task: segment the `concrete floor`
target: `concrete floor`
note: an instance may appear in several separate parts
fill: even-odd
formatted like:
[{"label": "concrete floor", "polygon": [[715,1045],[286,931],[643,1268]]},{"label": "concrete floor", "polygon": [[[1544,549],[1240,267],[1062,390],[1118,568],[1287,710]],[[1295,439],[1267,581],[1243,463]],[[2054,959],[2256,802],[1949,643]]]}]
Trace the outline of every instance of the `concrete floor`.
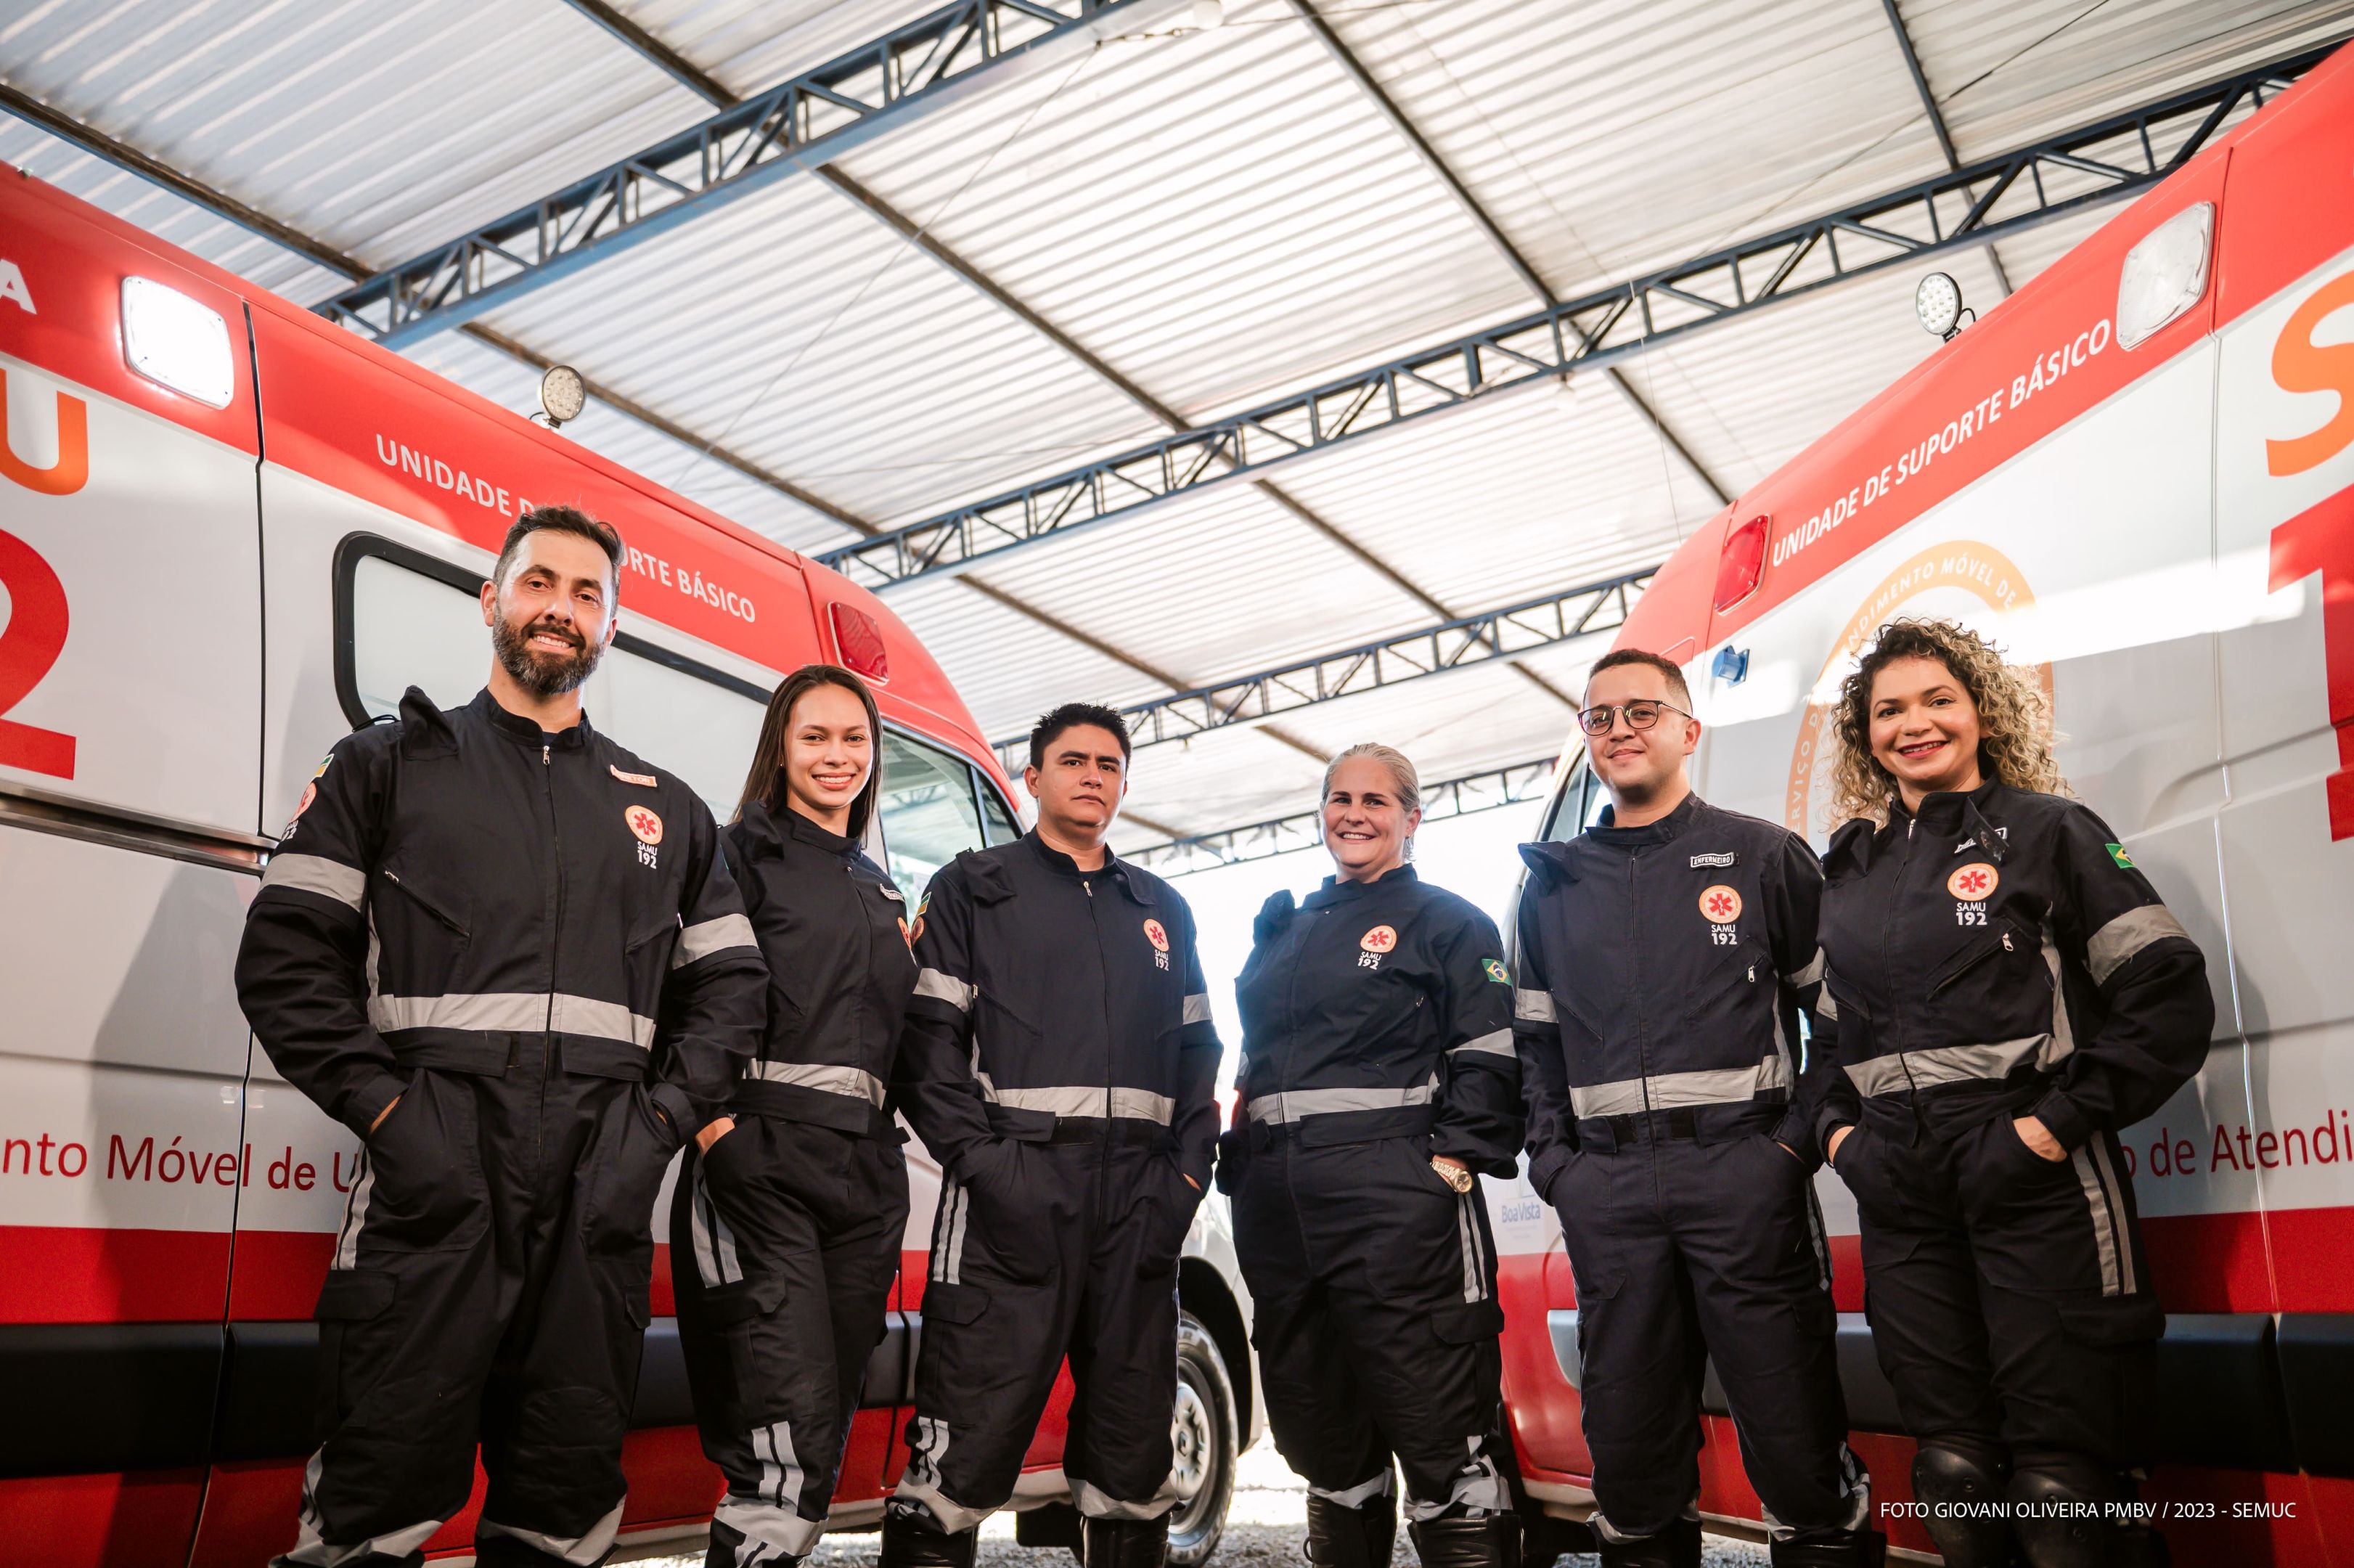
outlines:
[{"label": "concrete floor", "polygon": [[[1269,1441],[1264,1440],[1241,1458],[1226,1531],[1212,1561],[1213,1568],[1305,1568],[1301,1547],[1304,1532],[1304,1483],[1285,1464]],[[1012,1515],[1000,1513],[982,1527],[977,1568],[1076,1568],[1067,1556],[1056,1552],[1034,1552],[1015,1545]],[[810,1560],[810,1568],[875,1568],[879,1537],[870,1533],[829,1536]],[[1768,1558],[1764,1547],[1711,1538],[1703,1559],[1708,1568],[1763,1568]],[[701,1568],[699,1554],[651,1561],[643,1568]],[[1416,1563],[1411,1544],[1401,1530],[1395,1562],[1402,1568]],[[1559,1568],[1592,1568],[1593,1556],[1578,1555],[1561,1558]]]}]

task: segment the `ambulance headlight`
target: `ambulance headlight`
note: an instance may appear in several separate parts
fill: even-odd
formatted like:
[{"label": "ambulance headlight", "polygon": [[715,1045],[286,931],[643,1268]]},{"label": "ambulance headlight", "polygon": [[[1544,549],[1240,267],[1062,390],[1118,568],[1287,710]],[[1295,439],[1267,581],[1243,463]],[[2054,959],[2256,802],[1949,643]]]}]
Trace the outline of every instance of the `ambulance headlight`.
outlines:
[{"label": "ambulance headlight", "polygon": [[2122,265],[2115,317],[2115,338],[2122,348],[2130,350],[2183,314],[2202,297],[2209,279],[2214,210],[2212,203],[2199,203],[2186,208],[2156,228],[2128,252]]},{"label": "ambulance headlight", "polygon": [[235,364],[227,323],[219,313],[176,290],[148,279],[133,276],[123,279],[122,295],[124,346],[128,365],[139,375],[216,408],[226,408],[236,390]]}]

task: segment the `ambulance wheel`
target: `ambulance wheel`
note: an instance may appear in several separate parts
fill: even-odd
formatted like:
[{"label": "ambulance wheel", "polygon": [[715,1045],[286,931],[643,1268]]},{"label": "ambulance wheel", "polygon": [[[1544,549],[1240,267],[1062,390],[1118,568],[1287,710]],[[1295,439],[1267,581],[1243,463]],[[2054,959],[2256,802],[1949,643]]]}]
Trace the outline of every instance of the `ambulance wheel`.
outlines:
[{"label": "ambulance wheel", "polygon": [[1236,1460],[1236,1402],[1225,1362],[1209,1329],[1189,1313],[1181,1313],[1178,1336],[1179,1381],[1172,1419],[1173,1481],[1180,1499],[1171,1513],[1168,1562],[1172,1568],[1198,1568],[1213,1555],[1222,1536],[1232,1499]]}]

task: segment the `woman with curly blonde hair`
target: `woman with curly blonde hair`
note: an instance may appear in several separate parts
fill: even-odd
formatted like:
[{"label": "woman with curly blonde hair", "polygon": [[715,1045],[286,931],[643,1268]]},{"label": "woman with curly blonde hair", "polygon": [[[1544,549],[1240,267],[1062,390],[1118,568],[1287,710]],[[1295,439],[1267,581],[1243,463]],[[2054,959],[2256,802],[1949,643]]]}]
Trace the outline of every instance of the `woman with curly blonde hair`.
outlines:
[{"label": "woman with curly blonde hair", "polygon": [[2052,756],[2044,694],[1984,638],[1950,620],[1904,620],[1887,624],[1842,686],[1834,730],[1839,827],[1829,847],[1819,932],[1826,969],[1815,1128],[1859,1206],[1867,1308],[1878,1356],[1918,1448],[1913,1483],[1948,1568],[2008,1563],[2011,1538],[2032,1568],[2162,1563],[2163,1542],[2102,1507],[2131,1500],[2152,1424],[2146,1402],[2163,1315],[2147,1270],[2120,1129],[2152,1113],[2199,1071],[2214,1014],[2201,954],[2109,827],[2068,792]]}]

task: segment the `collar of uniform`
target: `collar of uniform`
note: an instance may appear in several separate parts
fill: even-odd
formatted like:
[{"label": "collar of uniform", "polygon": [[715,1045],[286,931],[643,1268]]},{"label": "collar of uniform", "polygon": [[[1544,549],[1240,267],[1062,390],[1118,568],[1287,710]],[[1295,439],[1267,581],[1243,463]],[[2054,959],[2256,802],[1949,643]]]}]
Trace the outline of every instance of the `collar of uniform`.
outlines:
[{"label": "collar of uniform", "polygon": [[[533,748],[550,744],[542,737],[547,734],[535,720],[513,714],[500,705],[485,686],[468,707],[498,732]],[[584,709],[577,725],[555,733],[554,746],[568,750],[586,747],[593,732]]]},{"label": "collar of uniform", "polygon": [[1411,886],[1418,882],[1418,874],[1411,864],[1401,864],[1372,882],[1343,881],[1335,876],[1327,876],[1320,888],[1304,901],[1303,907],[1313,909],[1346,903],[1370,895],[1377,889],[1386,891]]},{"label": "collar of uniform", "polygon": [[789,806],[780,810],[771,810],[765,803],[757,800],[745,804],[738,819],[754,842],[763,851],[774,853],[788,837],[832,854],[846,855],[858,847],[854,841],[831,832]]},{"label": "collar of uniform", "polygon": [[1034,827],[1023,834],[1023,840],[1049,869],[1059,874],[1083,880],[1108,877],[1116,882],[1139,904],[1150,906],[1157,902],[1149,885],[1106,846],[1104,865],[1096,872],[1082,871],[1071,856],[1046,844]]},{"label": "collar of uniform", "polygon": [[1638,827],[1621,828],[1615,825],[1615,806],[1605,806],[1601,820],[1584,835],[1600,845],[1635,851],[1672,842],[1691,825],[1704,806],[1696,793],[1691,793],[1670,812],[1655,821]]},{"label": "collar of uniform", "polygon": [[1999,779],[1988,779],[1973,791],[1934,792],[1925,797],[1917,812],[1907,812],[1899,795],[1891,801],[1891,824],[1909,819],[1919,821],[1925,829],[1939,832],[1958,831],[1973,811],[1984,811],[2002,787]]},{"label": "collar of uniform", "polygon": [[773,814],[786,835],[834,855],[847,856],[858,847],[855,841],[830,831],[788,805],[782,811]]}]

